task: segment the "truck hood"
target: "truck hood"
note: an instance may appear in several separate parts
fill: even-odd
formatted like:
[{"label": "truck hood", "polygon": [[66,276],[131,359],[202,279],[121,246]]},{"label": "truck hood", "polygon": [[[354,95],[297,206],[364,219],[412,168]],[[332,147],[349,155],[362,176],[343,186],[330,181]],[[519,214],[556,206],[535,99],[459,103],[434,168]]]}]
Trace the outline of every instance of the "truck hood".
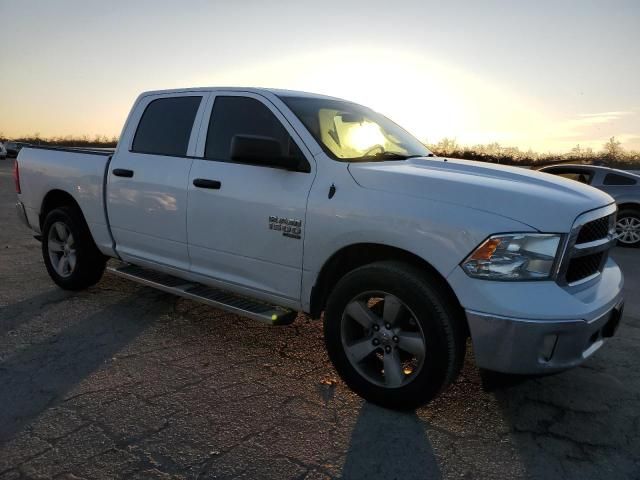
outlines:
[{"label": "truck hood", "polygon": [[614,200],[606,193],[575,181],[552,175],[517,167],[499,166],[480,162],[446,159],[435,157],[424,157],[398,161],[351,163],[348,168],[355,181],[362,187],[454,204],[503,216],[528,225],[542,232],[568,232],[576,217],[581,213],[611,204]]}]

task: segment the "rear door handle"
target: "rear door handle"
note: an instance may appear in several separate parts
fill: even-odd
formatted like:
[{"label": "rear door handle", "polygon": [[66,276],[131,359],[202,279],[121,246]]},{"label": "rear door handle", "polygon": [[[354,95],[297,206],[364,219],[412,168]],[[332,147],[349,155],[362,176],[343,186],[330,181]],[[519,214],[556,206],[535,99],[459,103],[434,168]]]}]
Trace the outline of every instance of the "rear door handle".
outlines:
[{"label": "rear door handle", "polygon": [[117,176],[122,177],[130,178],[134,176],[134,172],[133,170],[116,168],[112,171],[113,175]]},{"label": "rear door handle", "polygon": [[216,180],[212,180],[199,178],[197,178],[193,180],[193,185],[200,188],[215,189],[220,189],[221,187],[221,182]]}]

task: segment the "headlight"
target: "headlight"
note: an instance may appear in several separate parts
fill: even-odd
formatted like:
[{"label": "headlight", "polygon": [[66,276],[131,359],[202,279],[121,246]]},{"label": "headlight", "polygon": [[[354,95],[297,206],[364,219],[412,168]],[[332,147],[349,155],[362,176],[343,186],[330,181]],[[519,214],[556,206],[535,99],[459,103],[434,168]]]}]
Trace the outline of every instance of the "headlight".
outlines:
[{"label": "headlight", "polygon": [[536,280],[550,278],[561,238],[555,234],[524,234],[512,234],[496,235],[489,238],[478,247],[461,265],[465,272],[471,277],[495,280]]}]

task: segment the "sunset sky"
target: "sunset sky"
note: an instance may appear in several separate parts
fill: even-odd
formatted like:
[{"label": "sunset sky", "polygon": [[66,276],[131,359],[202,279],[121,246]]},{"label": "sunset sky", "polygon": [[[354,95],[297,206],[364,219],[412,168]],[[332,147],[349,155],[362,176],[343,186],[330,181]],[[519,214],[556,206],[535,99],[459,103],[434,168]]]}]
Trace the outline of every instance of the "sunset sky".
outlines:
[{"label": "sunset sky", "polygon": [[640,150],[640,1],[537,1],[533,2],[457,1],[264,1],[54,1],[0,0],[0,133],[8,137],[36,133],[46,136],[95,134],[118,135],[133,100],[143,90],[195,86],[265,86],[304,90],[346,98],[379,110],[428,143],[450,136],[465,144],[497,142],[527,150],[565,152],[577,144],[598,150],[608,137],[616,136],[625,148]]}]

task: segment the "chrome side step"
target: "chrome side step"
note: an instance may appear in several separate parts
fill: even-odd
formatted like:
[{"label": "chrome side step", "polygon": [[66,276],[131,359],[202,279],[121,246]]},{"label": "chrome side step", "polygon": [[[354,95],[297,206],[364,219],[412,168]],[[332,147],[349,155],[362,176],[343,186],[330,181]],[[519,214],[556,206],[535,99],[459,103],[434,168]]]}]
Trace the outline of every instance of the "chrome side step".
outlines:
[{"label": "chrome side step", "polygon": [[177,277],[137,266],[125,264],[117,267],[107,267],[107,271],[118,276],[170,293],[204,303],[229,312],[261,321],[270,325],[286,325],[292,323],[297,316],[297,312],[279,306],[275,306],[198,283],[181,279]]}]

